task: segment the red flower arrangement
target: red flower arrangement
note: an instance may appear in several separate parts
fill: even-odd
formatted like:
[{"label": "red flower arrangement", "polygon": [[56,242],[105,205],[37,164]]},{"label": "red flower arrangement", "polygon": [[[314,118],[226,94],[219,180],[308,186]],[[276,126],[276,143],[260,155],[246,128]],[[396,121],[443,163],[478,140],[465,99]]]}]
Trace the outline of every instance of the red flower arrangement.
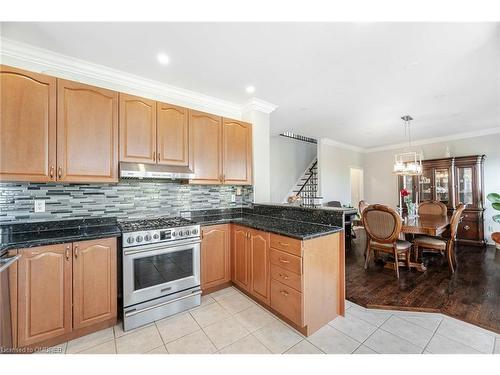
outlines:
[{"label": "red flower arrangement", "polygon": [[405,198],[410,195],[409,191],[405,188],[402,188],[400,191],[400,193],[401,197]]}]

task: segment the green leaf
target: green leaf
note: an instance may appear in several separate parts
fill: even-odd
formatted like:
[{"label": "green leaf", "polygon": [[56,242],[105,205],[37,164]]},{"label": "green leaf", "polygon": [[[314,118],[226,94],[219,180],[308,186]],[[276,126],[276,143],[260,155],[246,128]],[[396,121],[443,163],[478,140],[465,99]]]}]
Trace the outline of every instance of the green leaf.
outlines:
[{"label": "green leaf", "polygon": [[500,203],[494,202],[496,203],[492,203],[492,207],[495,209],[500,211]]},{"label": "green leaf", "polygon": [[498,223],[500,223],[500,215],[495,215],[494,217],[493,215],[493,220]]},{"label": "green leaf", "polygon": [[492,202],[495,203],[499,203],[500,201],[500,194],[496,193],[491,193],[487,195],[487,199]]}]

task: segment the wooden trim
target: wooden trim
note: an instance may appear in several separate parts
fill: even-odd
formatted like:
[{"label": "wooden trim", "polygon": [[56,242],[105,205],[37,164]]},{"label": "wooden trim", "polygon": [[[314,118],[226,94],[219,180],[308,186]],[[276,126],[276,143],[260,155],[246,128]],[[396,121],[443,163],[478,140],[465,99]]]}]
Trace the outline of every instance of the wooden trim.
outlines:
[{"label": "wooden trim", "polygon": [[[10,294],[11,314],[12,336],[12,340],[13,348],[17,348],[18,344],[18,262],[14,263],[16,264],[10,266],[9,271]],[[8,252],[9,256],[14,256],[18,254],[18,251],[14,249]]]}]

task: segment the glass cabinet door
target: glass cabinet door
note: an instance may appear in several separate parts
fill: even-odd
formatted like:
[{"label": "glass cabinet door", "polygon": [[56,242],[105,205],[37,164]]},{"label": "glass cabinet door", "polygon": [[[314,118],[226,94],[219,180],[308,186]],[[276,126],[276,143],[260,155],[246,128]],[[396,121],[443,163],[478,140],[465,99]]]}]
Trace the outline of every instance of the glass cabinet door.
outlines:
[{"label": "glass cabinet door", "polygon": [[432,200],[433,198],[433,194],[432,190],[433,186],[432,181],[432,170],[425,170],[424,168],[422,175],[419,176],[419,189],[420,195],[419,200],[421,201],[425,201]]},{"label": "glass cabinet door", "polygon": [[458,193],[458,202],[464,203],[468,206],[474,205],[473,192],[473,167],[458,167],[456,168],[458,187],[457,185]]},{"label": "glass cabinet door", "polygon": [[450,176],[449,175],[449,169],[445,168],[436,168],[434,173],[435,187],[435,200],[443,203],[447,205],[450,201],[449,180]]}]

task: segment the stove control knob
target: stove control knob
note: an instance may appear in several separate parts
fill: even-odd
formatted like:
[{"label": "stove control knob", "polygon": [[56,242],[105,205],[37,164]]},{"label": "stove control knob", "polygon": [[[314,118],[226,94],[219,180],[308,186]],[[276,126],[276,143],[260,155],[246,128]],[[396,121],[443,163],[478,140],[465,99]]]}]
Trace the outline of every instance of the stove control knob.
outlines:
[{"label": "stove control knob", "polygon": [[136,242],[142,242],[143,238],[141,235],[138,235],[136,238]]},{"label": "stove control knob", "polygon": [[134,242],[134,238],[132,237],[128,237],[127,239],[127,243],[130,244],[132,244]]},{"label": "stove control knob", "polygon": [[178,233],[179,237],[183,237],[184,236],[184,232],[181,230],[180,229]]},{"label": "stove control knob", "polygon": [[147,241],[151,241],[152,239],[151,233],[150,235],[149,233],[145,235],[144,240]]},{"label": "stove control knob", "polygon": [[153,239],[157,240],[158,238],[159,240],[159,236],[156,232],[153,236]]},{"label": "stove control knob", "polygon": [[191,232],[189,229],[185,231],[185,235],[188,236],[192,233]]},{"label": "stove control knob", "polygon": [[174,238],[178,235],[178,233],[174,231],[171,232],[171,237]]},{"label": "stove control knob", "polygon": [[192,232],[193,235],[197,235],[198,234],[198,230],[197,229],[193,229]]}]

